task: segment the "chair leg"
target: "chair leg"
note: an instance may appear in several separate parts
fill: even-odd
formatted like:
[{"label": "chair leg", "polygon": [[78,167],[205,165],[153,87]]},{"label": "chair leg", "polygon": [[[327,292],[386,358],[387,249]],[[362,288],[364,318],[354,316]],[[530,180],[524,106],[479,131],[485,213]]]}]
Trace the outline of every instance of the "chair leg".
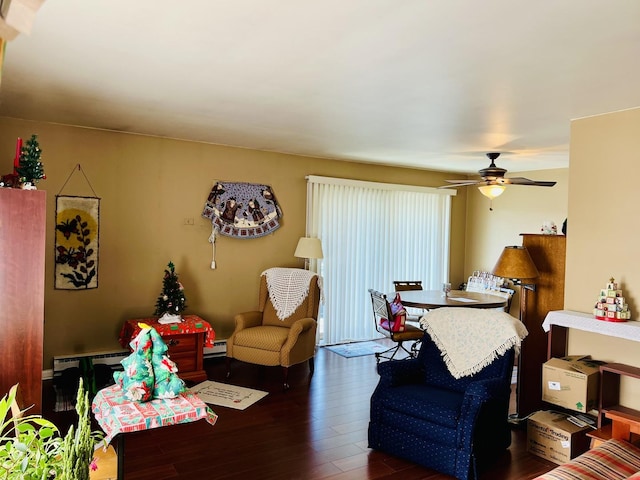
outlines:
[{"label": "chair leg", "polygon": [[417,358],[422,340],[416,340],[411,346],[410,351],[411,349],[411,353],[410,356],[413,358]]},{"label": "chair leg", "polygon": [[[380,359],[383,358],[387,360],[393,360],[396,354],[401,347],[404,349],[404,347],[402,347],[402,342],[398,342],[393,346],[386,350],[382,352],[375,352],[376,362],[379,363]],[[394,352],[389,355],[391,356],[385,356],[390,353],[390,352]]]},{"label": "chair leg", "polygon": [[231,357],[227,357],[229,356],[225,357],[226,371],[226,377],[227,379],[231,377]]},{"label": "chair leg", "polygon": [[399,342],[398,350],[402,349],[404,352],[408,354],[409,358],[415,358],[414,351],[413,352],[414,345],[413,343],[409,350],[404,346],[403,342]]},{"label": "chair leg", "polygon": [[283,370],[283,388],[285,391],[289,389],[290,387],[288,383],[288,367],[283,366],[282,368]]},{"label": "chair leg", "polygon": [[309,362],[310,376],[313,376],[315,368],[315,364],[314,357],[311,357],[308,362]]},{"label": "chair leg", "polygon": [[411,346],[409,350],[404,346],[403,341],[400,341],[390,348],[382,352],[376,352],[375,355],[377,364],[381,360],[379,359],[383,358],[387,360],[393,360],[398,352],[401,350],[408,354],[408,358],[415,358],[417,357],[421,340],[416,340]]}]

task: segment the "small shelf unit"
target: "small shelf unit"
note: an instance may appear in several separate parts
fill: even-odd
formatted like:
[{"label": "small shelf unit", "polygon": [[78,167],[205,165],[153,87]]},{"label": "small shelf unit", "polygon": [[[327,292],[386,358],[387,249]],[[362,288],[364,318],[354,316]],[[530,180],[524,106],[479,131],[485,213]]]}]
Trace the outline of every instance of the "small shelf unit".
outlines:
[{"label": "small shelf unit", "polygon": [[[584,313],[566,310],[550,311],[543,322],[543,328],[548,334],[548,358],[566,356],[567,329],[570,328],[640,342],[640,322],[609,322],[595,319],[592,315]],[[606,419],[607,412],[618,412],[629,417],[640,418],[640,411],[620,405],[620,384],[622,376],[640,380],[640,367],[619,363],[608,363],[599,367],[601,375],[600,382],[599,411],[597,422],[598,430],[600,435],[609,435],[607,425],[610,421]]]},{"label": "small shelf unit", "polygon": [[598,427],[602,429],[606,413],[610,411],[615,411],[630,415],[636,418],[640,418],[640,411],[620,405],[619,398],[621,377],[625,376],[636,379],[640,379],[640,368],[620,363],[609,363],[604,365],[600,366],[601,379],[600,380],[600,396],[598,422]]}]

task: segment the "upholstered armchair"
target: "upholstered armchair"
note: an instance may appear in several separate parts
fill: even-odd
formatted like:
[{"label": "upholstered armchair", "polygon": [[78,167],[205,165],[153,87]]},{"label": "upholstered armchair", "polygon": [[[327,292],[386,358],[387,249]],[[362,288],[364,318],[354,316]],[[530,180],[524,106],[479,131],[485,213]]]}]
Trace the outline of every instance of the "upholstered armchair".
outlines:
[{"label": "upholstered armchair", "polygon": [[258,310],[236,314],[235,319],[235,330],[227,341],[227,378],[231,373],[231,359],[264,366],[281,366],[283,370],[284,388],[288,390],[288,368],[293,365],[308,361],[311,376],[314,370],[314,360],[316,341],[317,319],[320,297],[320,289],[318,283],[318,275],[303,269],[272,268],[262,273],[260,282]]},{"label": "upholstered armchair", "polygon": [[[477,478],[476,463],[490,460],[510,446],[511,438],[508,416],[511,377],[514,363],[514,352],[527,332],[523,325],[519,325],[513,336],[507,341],[499,341],[499,346],[475,366],[474,374],[455,372],[455,377],[447,363],[453,360],[441,351],[440,336],[436,344],[429,333],[435,333],[424,323],[430,313],[421,322],[426,331],[417,358],[393,362],[383,362],[378,365],[379,383],[372,395],[368,439],[370,448],[380,450],[463,480]],[[472,340],[477,331],[467,323],[453,326],[452,335]],[[520,324],[518,320],[502,312],[491,311],[507,323]],[[486,310],[465,309],[487,317]],[[466,316],[473,316],[473,312],[465,312]],[[483,328],[480,321],[478,329]]]}]

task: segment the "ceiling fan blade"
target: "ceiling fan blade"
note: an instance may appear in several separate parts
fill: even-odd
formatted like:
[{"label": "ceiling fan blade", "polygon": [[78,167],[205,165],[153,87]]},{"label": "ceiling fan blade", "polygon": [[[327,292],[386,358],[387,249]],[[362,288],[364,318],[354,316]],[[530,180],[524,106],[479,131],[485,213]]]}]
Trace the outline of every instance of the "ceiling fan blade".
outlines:
[{"label": "ceiling fan blade", "polygon": [[480,185],[484,185],[487,183],[484,181],[469,181],[469,182],[446,185],[438,187],[439,188],[451,188],[460,187],[471,186]]},{"label": "ceiling fan blade", "polygon": [[506,184],[521,185],[544,186],[550,187],[554,186],[557,182],[547,181],[537,181],[531,180],[527,178],[521,177],[513,177],[509,178],[504,178],[499,182]]},{"label": "ceiling fan blade", "polygon": [[446,182],[454,184],[458,184],[462,185],[466,184],[471,185],[482,182],[482,180],[472,179],[466,180],[462,179],[458,179],[456,180],[445,180]]},{"label": "ceiling fan blade", "polygon": [[533,185],[535,186],[552,187],[558,182],[552,181],[534,181]]}]

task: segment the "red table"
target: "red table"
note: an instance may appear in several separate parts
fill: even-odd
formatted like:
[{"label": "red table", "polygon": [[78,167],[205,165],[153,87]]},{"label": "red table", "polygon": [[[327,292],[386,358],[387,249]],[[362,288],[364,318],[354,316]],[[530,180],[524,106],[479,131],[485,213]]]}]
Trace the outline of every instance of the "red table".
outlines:
[{"label": "red table", "polygon": [[160,324],[157,317],[144,318],[127,320],[121,329],[119,341],[124,348],[128,347],[130,342],[140,331],[139,322],[145,323],[154,328],[163,338],[169,349],[167,353],[171,359],[177,364],[179,377],[186,381],[200,382],[207,380],[207,375],[203,367],[203,347],[213,347],[215,338],[215,332],[209,323],[196,315],[184,315],[182,323]]}]

